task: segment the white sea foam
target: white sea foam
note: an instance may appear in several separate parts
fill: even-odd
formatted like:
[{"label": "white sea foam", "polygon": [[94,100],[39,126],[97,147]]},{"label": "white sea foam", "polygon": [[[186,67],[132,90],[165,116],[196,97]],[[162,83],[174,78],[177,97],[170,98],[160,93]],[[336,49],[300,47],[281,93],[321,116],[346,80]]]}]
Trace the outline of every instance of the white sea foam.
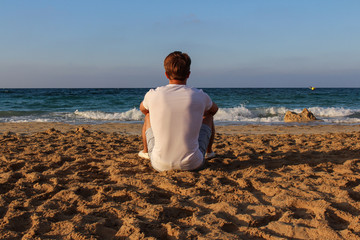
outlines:
[{"label": "white sea foam", "polygon": [[273,116],[284,116],[285,114],[285,113],[289,110],[284,107],[271,107],[267,108],[259,108],[252,110],[255,115],[255,116],[263,118],[265,118]]},{"label": "white sea foam", "polygon": [[214,118],[216,122],[217,121],[240,121],[244,119],[244,118],[249,119],[253,118],[254,117],[252,112],[245,107],[243,106],[238,106],[240,107],[228,108],[220,108]]},{"label": "white sea foam", "polygon": [[355,110],[340,108],[336,108],[332,107],[330,108],[316,107],[312,107],[308,109],[316,116],[323,117],[341,117],[348,116],[356,112]]},{"label": "white sea foam", "polygon": [[53,119],[41,118],[38,118],[34,119],[9,119],[5,122],[18,123],[22,123],[33,122],[44,123],[51,122],[55,122],[55,120]]},{"label": "white sea foam", "polygon": [[254,109],[250,110],[244,106],[238,106],[240,107],[228,108],[220,108],[214,118],[215,121],[224,122],[243,122],[272,123],[272,122],[276,123],[282,121],[282,115],[284,115],[287,110],[284,108],[264,108]]},{"label": "white sea foam", "polygon": [[116,121],[139,121],[143,119],[143,115],[140,110],[134,108],[125,112],[113,113],[109,113],[98,111],[79,111],[77,110],[73,113],[78,117],[94,120]]},{"label": "white sea foam", "polygon": [[[248,109],[243,105],[232,108],[220,108],[214,118],[215,121],[220,122],[238,122],[269,123],[282,123],[284,116],[287,111],[291,111],[300,113],[303,109],[288,109],[284,107],[276,107],[262,108]],[[101,121],[143,121],[143,115],[139,109],[134,108],[125,112],[109,113],[98,111],[80,111],[76,110],[74,113],[76,118],[80,118]],[[360,119],[356,118],[347,118],[352,114],[359,111],[341,108],[333,108],[313,107],[308,109],[315,114],[315,116],[329,123],[355,123],[360,122]]]},{"label": "white sea foam", "polygon": [[[285,107],[277,107],[261,108],[249,109],[244,106],[238,106],[240,107],[228,108],[220,108],[218,112],[214,117],[215,121],[224,122],[246,122],[269,123],[279,123],[283,122],[284,117],[287,111],[291,111],[299,113],[304,109],[288,109]],[[348,109],[342,108],[334,108],[312,107],[308,109],[317,117],[329,123],[356,123],[360,122],[360,118],[348,117],[354,114],[360,112],[359,110]]]},{"label": "white sea foam", "polygon": [[[77,110],[72,113],[68,113],[62,112],[47,114],[41,117],[37,116],[17,116],[2,118],[0,122],[64,122],[73,123],[92,122],[99,123],[107,121],[133,122],[143,121],[144,116],[139,109],[134,108],[127,111],[121,112],[86,111],[81,111]],[[240,106],[231,108],[220,108],[214,119],[219,124],[225,124],[230,123],[239,124],[248,123],[269,124],[273,123],[278,124],[284,123],[284,117],[286,112],[289,111],[300,113],[303,109],[289,109],[285,107],[252,108],[247,108],[244,104]],[[350,109],[330,107],[331,108],[317,107],[312,107],[308,109],[315,114],[314,115],[325,123],[334,124],[351,124],[360,123],[360,110],[356,109]]]}]

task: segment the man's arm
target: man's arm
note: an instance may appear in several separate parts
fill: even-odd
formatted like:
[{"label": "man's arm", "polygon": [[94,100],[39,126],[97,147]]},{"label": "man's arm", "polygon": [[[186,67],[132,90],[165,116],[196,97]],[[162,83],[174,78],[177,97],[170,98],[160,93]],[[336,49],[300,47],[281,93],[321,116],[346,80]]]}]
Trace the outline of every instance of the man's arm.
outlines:
[{"label": "man's arm", "polygon": [[140,111],[145,115],[149,113],[149,110],[144,107],[143,102],[141,102],[140,107]]},{"label": "man's arm", "polygon": [[217,113],[218,109],[217,103],[216,105],[213,101],[212,107],[211,105],[211,108],[204,112],[204,116],[208,116],[209,115],[213,116]]}]

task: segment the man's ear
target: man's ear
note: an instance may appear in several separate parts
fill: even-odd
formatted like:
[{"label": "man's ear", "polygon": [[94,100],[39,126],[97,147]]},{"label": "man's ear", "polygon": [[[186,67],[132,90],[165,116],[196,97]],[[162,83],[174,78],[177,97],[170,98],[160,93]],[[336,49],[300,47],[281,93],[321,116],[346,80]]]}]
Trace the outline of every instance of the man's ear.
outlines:
[{"label": "man's ear", "polygon": [[189,71],[187,78],[189,78],[191,73],[191,71]]},{"label": "man's ear", "polygon": [[166,71],[165,74],[166,78],[170,80],[169,76],[168,75]]}]

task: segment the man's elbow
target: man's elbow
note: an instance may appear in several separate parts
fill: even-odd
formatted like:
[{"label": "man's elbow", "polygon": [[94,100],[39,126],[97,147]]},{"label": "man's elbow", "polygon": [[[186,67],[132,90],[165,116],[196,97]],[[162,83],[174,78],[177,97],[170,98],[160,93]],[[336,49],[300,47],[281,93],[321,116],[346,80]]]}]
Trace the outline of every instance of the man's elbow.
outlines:
[{"label": "man's elbow", "polygon": [[144,107],[143,103],[141,103],[139,109],[140,107],[140,111],[145,115],[149,113],[149,110]]},{"label": "man's elbow", "polygon": [[204,113],[204,116],[208,116],[209,115],[213,116],[217,113],[218,109],[218,107],[214,102],[212,106],[212,107]]},{"label": "man's elbow", "polygon": [[140,109],[141,112],[145,115],[147,115],[149,112],[149,110],[148,110],[144,108],[145,109]]}]

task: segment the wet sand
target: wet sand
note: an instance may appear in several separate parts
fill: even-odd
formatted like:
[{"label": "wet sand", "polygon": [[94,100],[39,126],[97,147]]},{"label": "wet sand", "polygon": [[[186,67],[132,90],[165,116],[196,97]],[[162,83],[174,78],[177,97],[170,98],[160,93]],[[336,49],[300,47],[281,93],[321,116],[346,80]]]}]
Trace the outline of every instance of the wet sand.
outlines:
[{"label": "wet sand", "polygon": [[197,172],[167,171],[159,173],[152,169],[150,162],[139,158],[136,153],[141,149],[140,124],[69,125],[58,123],[0,123],[0,236],[4,239],[71,239],[360,239],[360,126],[295,126],[258,126],[254,125],[238,126],[218,126],[214,146],[217,156],[207,162],[205,169]]}]

